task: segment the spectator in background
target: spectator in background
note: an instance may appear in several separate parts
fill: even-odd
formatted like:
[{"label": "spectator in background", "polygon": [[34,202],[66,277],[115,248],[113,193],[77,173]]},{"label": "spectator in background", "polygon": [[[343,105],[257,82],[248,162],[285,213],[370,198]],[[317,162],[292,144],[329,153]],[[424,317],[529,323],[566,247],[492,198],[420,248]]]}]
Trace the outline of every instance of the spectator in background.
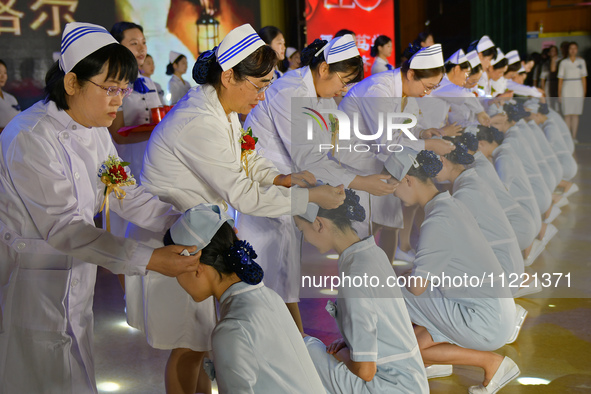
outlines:
[{"label": "spectator in background", "polygon": [[553,45],[547,49],[547,60],[541,65],[540,84],[540,88],[543,89],[550,102],[548,103],[556,110],[558,104],[556,98],[559,96],[558,91],[558,67],[560,62],[558,55],[558,48]]},{"label": "spectator in background", "polygon": [[351,34],[353,37],[353,41],[356,42],[356,34],[351,30],[345,29],[341,29],[335,34],[333,38],[339,37],[343,36],[347,34]]},{"label": "spectator in background", "polygon": [[579,117],[582,113],[583,109],[584,99],[586,95],[587,85],[586,76],[587,78],[587,69],[585,60],[577,56],[578,50],[578,44],[575,42],[570,42],[568,49],[568,58],[563,59],[560,63],[558,69],[558,95],[561,100],[562,112],[569,129],[571,131],[574,142],[578,143],[577,138],[577,134],[579,123]]},{"label": "spectator in background", "polygon": [[371,75],[384,71],[391,70],[395,67],[389,64],[388,59],[391,56],[393,49],[392,39],[384,35],[379,35],[376,39],[370,51],[370,56],[375,58],[371,71]]},{"label": "spectator in background", "polygon": [[301,51],[296,49],[297,48],[289,47],[286,50],[286,55],[283,64],[285,68],[285,71],[289,71],[294,70],[301,67]]},{"label": "spectator in background", "polygon": [[7,67],[4,61],[0,60],[0,133],[9,122],[21,111],[20,107],[15,97],[1,89],[5,86],[8,76],[7,71]]},{"label": "spectator in background", "polygon": [[172,76],[168,83],[168,91],[170,94],[170,104],[175,105],[189,90],[191,86],[188,81],[183,80],[182,75],[186,73],[188,66],[187,56],[174,51],[169,51],[169,64],[167,65],[166,74]]},{"label": "spectator in background", "polygon": [[[140,73],[144,76],[150,78],[154,74],[155,68],[155,64],[153,58],[150,54],[147,54],[143,64],[140,68]],[[164,91],[161,86],[155,81],[153,81],[156,87],[161,102],[164,103]]]},{"label": "spectator in background", "polygon": [[422,47],[427,47],[431,46],[435,43],[433,35],[429,31],[426,31],[419,33],[418,37],[415,39],[414,44],[418,44]]},{"label": "spectator in background", "polygon": [[285,39],[283,33],[277,27],[273,26],[264,26],[258,33],[262,40],[273,49],[274,49],[277,55],[278,62],[274,69],[274,73],[273,80],[275,80],[284,74],[279,69],[279,64],[284,61],[286,48],[285,43]]}]

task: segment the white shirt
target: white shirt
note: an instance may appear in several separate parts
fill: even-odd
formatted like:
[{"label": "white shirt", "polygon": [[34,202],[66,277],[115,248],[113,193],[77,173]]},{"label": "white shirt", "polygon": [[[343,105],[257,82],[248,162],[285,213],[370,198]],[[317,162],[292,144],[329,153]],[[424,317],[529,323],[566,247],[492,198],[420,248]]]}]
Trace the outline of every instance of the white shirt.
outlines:
[{"label": "white shirt", "polygon": [[[4,393],[45,392],[49,386],[56,392],[96,392],[92,354],[92,306],[97,264],[117,274],[144,275],[153,249],[132,240],[117,237],[95,226],[93,218],[99,211],[104,198],[104,186],[97,173],[108,155],[117,155],[107,128],[87,128],[77,123],[64,111],[59,111],[53,102],[39,102],[16,117],[0,136],[2,151],[0,157],[0,254],[3,258],[0,274],[0,297],[2,309],[0,319],[0,391]],[[172,225],[179,215],[171,205],[162,202],[139,186],[123,186],[126,195],[123,201],[110,196],[110,209],[124,218],[153,231],[162,231]],[[34,360],[41,368],[32,368],[28,360]]]},{"label": "white shirt", "polygon": [[507,89],[512,90],[516,94],[523,96],[538,97],[542,97],[542,94],[536,87],[524,85],[516,82],[512,80],[507,80],[506,85]]},{"label": "white shirt", "polygon": [[170,94],[170,104],[173,105],[177,103],[189,90],[192,86],[188,82],[183,80],[176,75],[173,74],[170,79],[168,83],[168,90]]},{"label": "white shirt", "polygon": [[585,60],[581,58],[577,57],[574,62],[567,58],[560,61],[558,71],[558,78],[567,81],[574,81],[578,80],[580,83],[582,78],[587,76],[587,70]]},{"label": "white shirt", "polygon": [[371,70],[371,75],[372,75],[385,71],[394,69],[395,68],[391,65],[385,60],[380,57],[376,56],[373,64]]},{"label": "white shirt", "polygon": [[0,128],[4,128],[21,110],[16,98],[12,95],[2,90],[3,98],[0,97]]},{"label": "white shirt", "polygon": [[227,116],[213,87],[207,84],[194,87],[181,99],[153,131],[144,160],[144,166],[141,176],[142,182],[148,189],[181,210],[185,210],[200,203],[210,203],[222,205],[226,202],[239,211],[251,215],[274,217],[285,215],[296,215],[306,211],[308,200],[308,190],[297,188],[290,189],[273,185],[273,181],[279,173],[274,165],[268,160],[257,154],[249,154],[248,159],[248,177],[241,163],[241,127],[237,113],[232,113]]}]

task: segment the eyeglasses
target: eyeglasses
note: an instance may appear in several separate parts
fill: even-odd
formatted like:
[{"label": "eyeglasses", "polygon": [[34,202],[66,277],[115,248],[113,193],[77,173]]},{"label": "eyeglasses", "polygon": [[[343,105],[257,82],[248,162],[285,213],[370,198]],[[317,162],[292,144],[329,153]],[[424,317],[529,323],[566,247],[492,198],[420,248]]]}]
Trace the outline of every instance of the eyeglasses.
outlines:
[{"label": "eyeglasses", "polygon": [[440,84],[434,85],[436,86],[428,87],[419,79],[424,88],[424,94],[428,94],[427,93],[436,89],[440,86]]},{"label": "eyeglasses", "polygon": [[127,97],[133,91],[133,87],[122,88],[116,87],[118,86],[113,86],[105,87],[94,82],[92,80],[86,79],[86,81],[90,82],[96,86],[106,91],[107,96],[114,97],[112,96],[117,96],[121,93],[123,98]]},{"label": "eyeglasses", "polygon": [[335,75],[336,74],[343,85],[343,88],[347,88],[348,87],[348,83],[347,85],[342,78],[339,74],[339,73],[335,71]]},{"label": "eyeglasses", "polygon": [[244,78],[257,89],[257,94],[259,94],[263,93],[271,86],[273,82],[272,81],[270,82],[266,85],[262,87],[260,87],[255,84],[247,78]]}]

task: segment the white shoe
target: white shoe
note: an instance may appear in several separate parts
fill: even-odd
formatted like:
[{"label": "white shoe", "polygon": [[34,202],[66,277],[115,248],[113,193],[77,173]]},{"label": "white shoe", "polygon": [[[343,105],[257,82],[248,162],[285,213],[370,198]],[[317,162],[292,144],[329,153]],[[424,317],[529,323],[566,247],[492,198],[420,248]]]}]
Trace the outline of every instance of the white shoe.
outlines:
[{"label": "white shoe", "polygon": [[521,287],[513,296],[513,298],[520,298],[524,297],[528,295],[535,294],[540,292],[544,289],[543,288],[540,281],[534,280]]},{"label": "white shoe", "polygon": [[397,247],[394,258],[395,260],[399,260],[408,262],[413,263],[416,257],[416,252],[412,249],[411,249],[407,252],[402,251],[399,247]]},{"label": "white shoe", "polygon": [[425,368],[427,379],[446,377],[452,375],[453,371],[453,366],[451,365],[431,365]]},{"label": "white shoe", "polygon": [[558,208],[561,208],[569,204],[569,203],[568,199],[564,196],[562,196],[562,197],[554,206]]},{"label": "white shoe", "polygon": [[514,343],[518,336],[524,321],[528,313],[528,311],[524,309],[524,308],[517,304],[515,304],[516,308],[515,325],[514,330],[511,336],[507,341],[506,344],[509,344]]},{"label": "white shoe", "polygon": [[560,214],[561,212],[560,208],[553,206],[552,208],[549,216],[544,222],[548,224],[552,223]]},{"label": "white shoe", "polygon": [[558,230],[554,225],[550,224],[547,227],[545,234],[542,240],[542,244],[543,243],[545,247],[553,237],[557,234]]},{"label": "white shoe", "polygon": [[489,383],[486,387],[481,384],[477,386],[472,386],[468,389],[470,394],[493,394],[497,392],[520,374],[520,370],[513,360],[508,357],[505,357]]},{"label": "white shoe", "polygon": [[537,239],[534,239],[532,248],[530,252],[530,253],[526,259],[524,259],[524,266],[526,267],[531,266],[537,257],[542,253],[545,248],[545,246],[543,242]]},{"label": "white shoe", "polygon": [[579,191],[579,186],[578,188],[577,184],[573,184],[568,191],[563,194],[563,197],[568,197],[570,196],[578,191]]}]

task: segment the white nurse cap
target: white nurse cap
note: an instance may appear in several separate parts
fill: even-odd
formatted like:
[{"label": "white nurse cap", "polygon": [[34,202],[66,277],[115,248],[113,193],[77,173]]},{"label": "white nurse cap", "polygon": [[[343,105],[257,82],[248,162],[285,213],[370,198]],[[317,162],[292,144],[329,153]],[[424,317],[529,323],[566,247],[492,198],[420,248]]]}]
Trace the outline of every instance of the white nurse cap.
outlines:
[{"label": "white nurse cap", "polygon": [[228,221],[232,227],[235,221],[224,211],[218,205],[212,204],[200,204],[188,210],[174,223],[170,229],[170,235],[175,244],[182,245],[197,245],[197,251],[202,249],[210,243],[212,239],[223,224]]},{"label": "white nurse cap", "polygon": [[317,204],[313,203],[308,203],[306,212],[304,214],[298,215],[309,222],[314,222],[317,216],[319,211],[319,207]]},{"label": "white nurse cap", "polygon": [[59,61],[59,60],[61,56],[61,52],[53,52],[52,55],[53,62]]},{"label": "white nurse cap", "polygon": [[239,63],[255,51],[260,47],[266,45],[250,24],[245,24],[238,27],[229,32],[216,49],[216,58],[223,71],[226,71]]},{"label": "white nurse cap", "polygon": [[509,66],[510,65],[519,61],[521,60],[519,54],[517,50],[513,50],[509,52],[504,56],[507,58]]},{"label": "white nurse cap", "polygon": [[384,164],[386,169],[396,180],[401,181],[408,172],[411,167],[418,168],[420,165],[416,159],[419,152],[405,146],[402,151],[393,153],[388,157]]},{"label": "white nurse cap", "polygon": [[289,59],[297,50],[296,48],[292,47],[287,47],[285,54],[285,57]]},{"label": "white nurse cap", "polygon": [[483,52],[488,49],[494,47],[495,45],[491,39],[486,35],[485,35],[478,41],[477,48],[476,48],[478,52]]},{"label": "white nurse cap", "polygon": [[469,133],[475,135],[478,133],[479,129],[477,125],[469,125],[464,129],[464,133]]},{"label": "white nurse cap", "polygon": [[169,54],[169,62],[170,64],[174,63],[175,60],[179,57],[183,55],[183,54],[174,51],[170,51]]},{"label": "white nurse cap", "polygon": [[474,68],[481,64],[480,59],[476,50],[473,50],[466,55],[466,59],[470,64],[472,68]]},{"label": "white nurse cap", "polygon": [[493,65],[493,66],[500,62],[501,60],[505,58],[504,54],[500,48],[497,48],[497,55],[493,60],[492,58],[491,65]]},{"label": "white nurse cap", "polygon": [[424,48],[420,50],[411,57],[410,62],[410,69],[430,69],[444,66],[444,63],[441,44],[434,44],[434,45]]},{"label": "white nurse cap", "polygon": [[446,62],[458,65],[463,63],[467,61],[467,59],[463,50],[461,49],[460,49],[453,54],[453,55],[448,58]]},{"label": "white nurse cap", "polygon": [[352,58],[361,55],[351,34],[345,34],[345,35],[334,38],[314,55],[317,56],[324,51],[324,57],[327,64],[331,64]]},{"label": "white nurse cap", "polygon": [[101,48],[114,43],[118,43],[108,31],[103,26],[80,22],[71,22],[66,25],[62,36],[61,47],[61,54],[59,62],[61,69],[66,73],[70,72],[74,67],[78,63],[89,55]]}]

